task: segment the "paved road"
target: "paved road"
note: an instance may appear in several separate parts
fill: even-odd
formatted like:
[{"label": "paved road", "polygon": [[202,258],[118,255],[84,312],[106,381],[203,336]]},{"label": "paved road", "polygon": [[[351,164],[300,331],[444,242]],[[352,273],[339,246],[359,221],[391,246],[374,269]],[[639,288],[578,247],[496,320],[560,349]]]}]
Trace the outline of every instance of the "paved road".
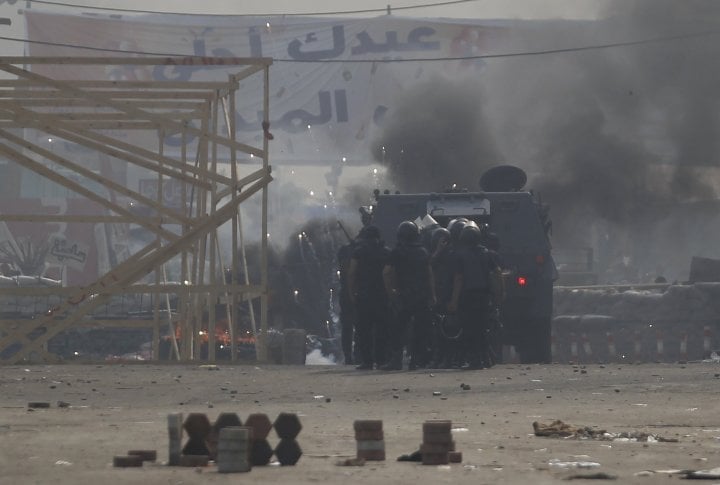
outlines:
[{"label": "paved road", "polygon": [[[589,365],[584,368],[567,365],[528,366],[508,365],[481,371],[359,372],[343,366],[219,366],[219,370],[208,370],[197,365],[82,365],[0,367],[0,484],[50,483],[124,483],[163,484],[229,483],[251,479],[259,483],[428,484],[457,483],[488,484],[557,483],[574,474],[604,473],[618,477],[621,483],[677,483],[678,476],[642,471],[720,468],[720,364]],[[219,475],[213,467],[195,470],[153,465],[138,469],[113,469],[111,459],[132,449],[157,449],[160,462],[167,460],[166,414],[172,412],[204,412],[213,420],[220,412],[237,412],[242,419],[251,413],[265,412],[273,419],[281,412],[298,412],[304,427],[297,440],[305,453],[295,467],[257,467],[248,475]],[[441,467],[395,462],[395,457],[418,449],[423,421],[430,419],[452,419],[457,449],[463,452],[463,464]],[[644,432],[679,441],[651,443],[543,438],[533,435],[532,422],[549,422],[558,418],[571,425],[596,427],[612,433]],[[359,467],[339,467],[336,463],[355,454],[353,419],[383,419],[388,460]],[[557,463],[590,462],[600,465],[590,469],[565,469]],[[27,411],[28,401],[49,401],[52,408]],[[70,407],[57,408],[57,401],[69,402]],[[272,446],[279,440],[272,434]]]}]

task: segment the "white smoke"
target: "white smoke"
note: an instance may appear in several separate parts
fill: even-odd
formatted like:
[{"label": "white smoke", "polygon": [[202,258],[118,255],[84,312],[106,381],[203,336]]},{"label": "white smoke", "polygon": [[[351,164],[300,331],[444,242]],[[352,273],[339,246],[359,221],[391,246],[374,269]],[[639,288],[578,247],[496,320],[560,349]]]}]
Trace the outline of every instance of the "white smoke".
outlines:
[{"label": "white smoke", "polygon": [[314,349],[306,356],[306,360],[305,365],[338,365],[333,354],[326,356],[323,355],[320,349]]}]

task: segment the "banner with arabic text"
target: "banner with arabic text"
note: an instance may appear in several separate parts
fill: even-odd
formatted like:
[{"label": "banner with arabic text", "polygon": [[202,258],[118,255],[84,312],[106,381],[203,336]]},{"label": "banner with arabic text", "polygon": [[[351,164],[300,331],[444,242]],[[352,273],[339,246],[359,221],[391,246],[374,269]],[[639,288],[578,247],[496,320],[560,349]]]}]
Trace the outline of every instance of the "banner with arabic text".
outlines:
[{"label": "banner with arabic text", "polygon": [[[371,157],[369,147],[398,96],[410,84],[424,81],[440,71],[444,76],[481,75],[484,63],[480,60],[449,60],[498,51],[509,34],[509,23],[494,21],[459,21],[431,19],[414,19],[385,16],[367,19],[325,19],[290,17],[242,17],[176,16],[70,16],[27,10],[26,15],[29,44],[28,55],[37,56],[124,55],[120,52],[225,57],[271,57],[275,60],[270,73],[271,131],[275,137],[271,149],[272,163],[333,164],[344,158],[350,163],[367,163]],[[37,66],[34,70],[59,78],[146,80],[226,80],[227,70],[206,66],[161,66],[156,68],[141,66],[61,66]],[[240,92],[250,94],[239,97],[235,114],[238,140],[257,146],[261,144],[261,76],[243,81]],[[106,51],[76,49],[68,46],[89,46]],[[180,140],[168,138],[168,146],[177,146]]]}]

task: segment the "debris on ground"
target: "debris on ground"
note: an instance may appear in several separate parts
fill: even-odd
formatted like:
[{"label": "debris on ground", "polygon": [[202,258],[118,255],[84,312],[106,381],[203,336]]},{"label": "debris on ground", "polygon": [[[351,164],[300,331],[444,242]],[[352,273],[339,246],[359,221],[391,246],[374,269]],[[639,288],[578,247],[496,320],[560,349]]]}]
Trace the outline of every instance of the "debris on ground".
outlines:
[{"label": "debris on ground", "polygon": [[157,459],[157,450],[130,450],[127,452],[127,456],[138,456],[144,462],[146,461],[151,462],[155,462]]},{"label": "debris on ground", "polygon": [[39,409],[50,408],[50,403],[48,402],[29,402],[28,404],[28,408],[31,409]]},{"label": "debris on ground", "polygon": [[705,359],[701,361],[704,363],[720,363],[720,351],[716,350],[714,351],[712,351],[712,352],[709,359]]},{"label": "debris on ground", "polygon": [[562,461],[558,459],[552,459],[547,463],[551,467],[565,469],[579,468],[584,469],[601,467],[600,463],[588,461]]},{"label": "debris on ground", "polygon": [[338,466],[364,466],[365,464],[365,459],[361,458],[349,458],[347,459],[338,461],[336,464]]},{"label": "debris on ground", "polygon": [[590,479],[609,480],[615,480],[619,477],[602,472],[587,474],[575,474],[564,478],[564,480]]},{"label": "debris on ground", "polygon": [[419,449],[409,454],[405,454],[398,457],[396,461],[415,462],[421,462],[422,460],[422,454]]},{"label": "debris on ground", "polygon": [[688,470],[682,472],[682,478],[691,479],[700,479],[713,480],[720,479],[720,467],[707,470],[700,470],[696,471]]},{"label": "debris on ground", "polygon": [[137,455],[127,455],[123,456],[113,456],[113,466],[119,468],[142,467],[143,463],[142,457]]},{"label": "debris on ground", "polygon": [[678,442],[677,438],[667,438],[657,435],[638,431],[614,433],[611,433],[603,429],[597,429],[587,426],[575,426],[565,423],[560,420],[556,420],[549,424],[533,422],[534,435],[541,437],[561,438],[570,439],[589,439],[605,441],[622,441],[645,442]]}]

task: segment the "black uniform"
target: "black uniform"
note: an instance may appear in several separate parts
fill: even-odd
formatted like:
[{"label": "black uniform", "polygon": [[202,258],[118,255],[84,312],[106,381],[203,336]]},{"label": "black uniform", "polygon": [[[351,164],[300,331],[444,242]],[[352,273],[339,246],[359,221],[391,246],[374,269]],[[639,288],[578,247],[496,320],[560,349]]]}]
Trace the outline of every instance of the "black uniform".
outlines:
[{"label": "black uniform", "polygon": [[390,251],[380,240],[371,239],[361,241],[355,249],[352,257],[354,270],[355,307],[357,312],[356,329],[356,360],[359,360],[361,367],[372,367],[373,363],[379,364],[386,361],[386,350],[385,346],[388,321],[388,303],[383,281],[382,272],[388,260]]},{"label": "black uniform", "polygon": [[[502,355],[502,337],[503,327],[500,315],[500,307],[504,298],[504,287],[500,291],[496,288],[491,301],[488,323],[487,334],[489,354],[488,366],[491,366],[501,361]],[[500,241],[496,234],[492,233],[487,233],[483,244],[487,248],[489,257],[497,268],[502,272],[505,268],[504,257],[499,253],[500,245]],[[502,277],[497,283],[502,286]]]},{"label": "black uniform", "polygon": [[431,271],[428,253],[419,241],[413,243],[403,244],[399,243],[391,252],[388,265],[394,270],[396,292],[391,298],[395,318],[390,327],[391,331],[390,337],[392,361],[390,365],[394,368],[401,367],[402,353],[406,343],[406,336],[409,330],[412,336],[409,347],[411,358],[410,365],[411,369],[428,364],[430,356],[429,351],[432,328],[432,317],[430,305],[433,293],[431,286]]},{"label": "black uniform", "polygon": [[455,262],[455,274],[462,277],[462,285],[458,303],[457,315],[463,328],[464,341],[466,345],[466,357],[470,366],[476,368],[490,365],[489,341],[487,337],[491,306],[491,288],[490,273],[499,269],[484,246],[476,245],[471,247],[463,247],[458,250]]},{"label": "black uniform", "polygon": [[455,252],[449,245],[431,257],[431,266],[433,273],[437,303],[435,307],[436,319],[433,333],[434,365],[443,368],[447,368],[457,363],[459,351],[457,341],[460,336],[460,328],[454,315],[448,315],[448,306],[452,296],[455,267]]},{"label": "black uniform", "polygon": [[353,364],[353,352],[354,332],[357,315],[350,294],[349,277],[350,263],[354,251],[357,245],[355,241],[350,241],[349,243],[341,247],[337,254],[340,286],[339,296],[340,312],[341,336],[341,342],[344,359],[345,364]]}]

